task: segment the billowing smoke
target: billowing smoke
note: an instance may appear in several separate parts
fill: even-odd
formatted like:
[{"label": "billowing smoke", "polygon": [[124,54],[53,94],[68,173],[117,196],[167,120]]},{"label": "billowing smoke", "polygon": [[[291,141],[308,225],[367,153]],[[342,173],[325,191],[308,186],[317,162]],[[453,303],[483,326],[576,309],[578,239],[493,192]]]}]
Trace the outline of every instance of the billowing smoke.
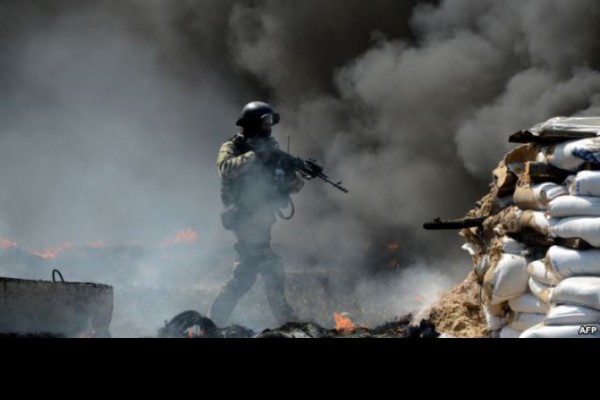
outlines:
[{"label": "billowing smoke", "polygon": [[[509,148],[508,135],[554,116],[594,112],[599,85],[596,18],[600,8],[594,1],[483,1],[451,0],[416,4],[376,2],[373,7],[361,7],[355,16],[348,2],[328,2],[326,9],[316,2],[302,2],[302,6],[267,0],[249,5],[238,5],[233,12],[233,45],[239,66],[252,72],[269,87],[288,120],[281,131],[291,133],[299,151],[324,158],[333,175],[342,176],[352,192],[350,196],[310,187],[328,197],[324,201],[312,193],[300,197],[300,217],[280,235],[289,241],[310,237],[326,265],[338,267],[339,275],[359,282],[366,272],[382,271],[369,265],[377,262],[371,250],[384,248],[386,242],[400,242],[403,253],[401,264],[425,262],[421,267],[444,264],[446,270],[464,275],[468,262],[456,263],[458,240],[451,236],[422,233],[420,223],[436,216],[461,216],[479,198],[490,178],[490,171]],[[409,302],[400,289],[383,292]],[[367,37],[372,41],[362,54],[355,53]],[[399,308],[380,306],[391,314]],[[344,54],[349,42],[357,47]],[[396,23],[397,30],[389,30],[389,21]],[[323,75],[331,77],[322,85]],[[377,28],[369,26],[373,17]],[[317,40],[310,35],[321,32]]]},{"label": "billowing smoke", "polygon": [[[597,114],[600,107],[598,19],[600,7],[594,0],[467,1],[267,0],[190,1],[143,0],[81,2],[47,1],[0,2],[0,88],[0,233],[33,248],[62,241],[99,240],[157,242],[181,228],[192,227],[199,231],[207,249],[226,249],[233,241],[219,226],[218,178],[214,164],[217,146],[234,132],[233,123],[243,103],[260,98],[276,104],[284,119],[275,136],[285,145],[290,134],[292,153],[319,158],[333,178],[341,178],[352,193],[345,195],[316,181],[308,184],[304,192],[296,196],[297,217],[275,227],[276,245],[292,269],[328,271],[335,291],[357,298],[366,312],[368,293],[377,293],[381,320],[409,310],[415,296],[409,288],[431,282],[425,293],[435,293],[468,271],[469,257],[459,255],[460,240],[453,234],[423,233],[420,224],[434,217],[461,217],[485,191],[491,169],[508,148],[507,135],[556,115]],[[389,243],[398,243],[398,252],[388,253]],[[159,282],[163,272],[150,273]]]}]

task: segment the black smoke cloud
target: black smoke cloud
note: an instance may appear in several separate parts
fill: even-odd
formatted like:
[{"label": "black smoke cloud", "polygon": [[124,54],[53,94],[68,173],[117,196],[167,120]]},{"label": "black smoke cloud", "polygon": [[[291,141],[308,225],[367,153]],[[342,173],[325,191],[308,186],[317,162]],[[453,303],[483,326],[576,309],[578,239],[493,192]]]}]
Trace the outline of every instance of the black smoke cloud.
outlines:
[{"label": "black smoke cloud", "polygon": [[[219,144],[234,132],[233,122],[243,103],[259,98],[274,102],[284,117],[275,135],[284,143],[292,136],[292,152],[322,160],[331,176],[343,178],[351,193],[346,196],[315,181],[296,197],[298,212],[293,222],[277,224],[275,236],[290,265],[328,269],[366,304],[375,291],[385,319],[417,306],[401,293],[413,287],[444,287],[438,271],[442,269],[462,275],[469,269],[468,258],[458,255],[459,239],[453,234],[431,234],[420,231],[421,223],[436,216],[462,216],[486,190],[492,168],[508,148],[507,135],[556,115],[593,114],[600,108],[597,22],[600,6],[593,0],[478,1],[454,0],[420,2],[383,0],[277,1],[273,0],[185,1],[30,1],[0,3],[2,20],[0,155],[0,232],[33,247],[60,240],[95,239],[154,240],[187,225],[212,234],[211,245],[220,246],[232,241],[218,226],[218,179],[213,161]],[[401,243],[401,262],[411,273],[381,273],[374,256],[390,242]]]},{"label": "black smoke cloud", "polygon": [[307,96],[332,91],[335,71],[366,50],[376,41],[391,37],[403,37],[408,39],[413,37],[407,23],[416,1],[379,0],[368,5],[362,0],[331,0],[323,3],[316,0],[300,1],[285,1],[267,0],[255,2],[238,2],[232,10],[230,21],[231,34],[229,42],[239,67],[253,73],[265,85],[272,90],[278,101],[297,104]]}]

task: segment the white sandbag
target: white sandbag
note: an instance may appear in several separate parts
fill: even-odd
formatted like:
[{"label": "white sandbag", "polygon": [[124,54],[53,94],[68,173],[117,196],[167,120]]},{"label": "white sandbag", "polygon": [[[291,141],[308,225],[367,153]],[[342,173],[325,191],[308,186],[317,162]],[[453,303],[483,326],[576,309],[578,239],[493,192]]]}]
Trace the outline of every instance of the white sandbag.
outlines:
[{"label": "white sandbag", "polygon": [[[550,326],[539,324],[523,332],[520,336],[520,338],[534,338],[538,339],[549,338],[600,338],[600,325],[587,325]],[[587,329],[584,327],[590,327]]]},{"label": "white sandbag", "polygon": [[522,333],[522,331],[516,330],[510,327],[511,326],[506,326],[500,331],[499,338],[504,339],[512,339],[519,338],[519,337]]},{"label": "white sandbag", "polygon": [[535,192],[531,185],[520,185],[516,187],[514,192],[513,197],[514,204],[518,207],[523,210],[543,210],[547,207],[542,203],[538,193]]},{"label": "white sandbag", "polygon": [[550,202],[562,196],[565,196],[569,194],[568,189],[566,185],[558,185],[554,183],[544,183],[536,186],[539,186],[540,196],[541,203],[547,206]]},{"label": "white sandbag", "polygon": [[472,257],[477,255],[479,251],[479,248],[472,243],[467,242],[460,248],[463,250],[468,252]]},{"label": "white sandbag", "polygon": [[534,211],[523,211],[519,217],[519,229],[530,229],[542,235],[546,235],[550,233],[551,225],[551,220],[547,218],[544,212]]},{"label": "white sandbag", "polygon": [[527,210],[545,210],[550,202],[556,198],[561,196],[568,195],[567,187],[548,182],[534,185],[526,185],[518,186],[513,194],[514,202],[520,209]]},{"label": "white sandbag", "polygon": [[517,313],[532,313],[541,314],[545,315],[550,308],[549,304],[542,302],[531,293],[528,292],[523,295],[513,299],[509,300],[508,304],[511,310]]},{"label": "white sandbag", "polygon": [[581,171],[575,176],[570,176],[567,180],[567,184],[570,194],[576,196],[587,196],[600,197],[600,171]]},{"label": "white sandbag", "polygon": [[491,242],[489,247],[487,248],[487,252],[490,256],[492,260],[496,260],[502,254],[524,255],[528,253],[528,250],[526,245],[506,235],[494,238]]},{"label": "white sandbag", "polygon": [[550,304],[550,295],[553,289],[553,286],[546,285],[537,281],[533,278],[530,278],[528,285],[531,292],[537,299],[546,304]]},{"label": "white sandbag", "polygon": [[490,265],[489,254],[488,256],[487,254],[482,257],[479,260],[475,265],[474,267],[474,271],[479,281],[481,281],[485,275],[491,264]]},{"label": "white sandbag", "polygon": [[548,267],[551,269],[554,276],[561,280],[575,276],[600,276],[600,250],[576,250],[559,246],[553,246],[548,250],[546,258]]},{"label": "white sandbag", "polygon": [[600,138],[591,138],[580,140],[567,142],[557,145],[548,160],[548,163],[558,168],[570,171],[577,171],[586,162],[597,164],[600,164]]},{"label": "white sandbag", "polygon": [[592,308],[574,305],[556,305],[551,308],[543,324],[550,326],[557,325],[575,325],[596,324],[600,324],[600,311]]},{"label": "white sandbag", "polygon": [[489,269],[485,275],[483,285],[484,291],[488,296],[490,305],[498,304],[524,294],[528,289],[528,282],[529,276],[526,269],[527,265],[526,259],[522,256],[507,254],[503,254],[501,259],[495,267]]},{"label": "white sandbag", "polygon": [[488,256],[487,254],[480,258],[479,262],[475,265],[474,270],[479,280],[483,279],[483,278],[487,272],[491,265],[489,255]]},{"label": "white sandbag", "polygon": [[585,306],[600,310],[600,277],[574,277],[563,280],[554,290],[551,291],[550,298],[550,303],[555,304],[565,304]]},{"label": "white sandbag", "polygon": [[552,286],[557,284],[561,279],[557,278],[544,261],[539,260],[528,264],[527,269],[528,274],[532,277],[537,281],[546,285]]},{"label": "white sandbag", "polygon": [[568,239],[578,238],[582,239],[594,247],[600,247],[600,217],[570,217],[572,218],[556,219],[550,219],[550,236],[557,237]]},{"label": "white sandbag", "polygon": [[551,217],[560,218],[582,216],[600,216],[600,197],[589,197],[567,196],[561,196],[550,202],[547,208],[547,214]]},{"label": "white sandbag", "polygon": [[509,327],[518,331],[524,331],[534,326],[543,322],[546,316],[541,314],[517,313],[511,318]]},{"label": "white sandbag", "polygon": [[483,308],[484,315],[486,320],[487,326],[488,331],[497,331],[501,329],[507,325],[509,320],[509,317],[505,315],[499,315],[499,306],[493,306],[485,305],[481,308]]},{"label": "white sandbag", "polygon": [[526,251],[527,247],[526,245],[518,241],[507,236],[503,236],[501,240],[502,240],[502,252],[506,254],[521,255]]}]

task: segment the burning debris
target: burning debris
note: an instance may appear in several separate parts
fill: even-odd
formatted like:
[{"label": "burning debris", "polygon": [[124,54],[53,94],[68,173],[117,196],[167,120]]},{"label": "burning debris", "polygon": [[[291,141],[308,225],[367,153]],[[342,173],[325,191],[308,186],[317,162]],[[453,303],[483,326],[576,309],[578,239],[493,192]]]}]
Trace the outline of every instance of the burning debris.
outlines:
[{"label": "burning debris", "polygon": [[178,232],[175,236],[164,241],[161,245],[161,247],[166,248],[174,245],[181,244],[192,244],[197,242],[199,238],[198,233],[193,230],[194,229],[189,228],[189,229]]},{"label": "burning debris", "polygon": [[18,247],[17,243],[14,242],[8,239],[0,237],[0,249],[5,250],[6,250]]},{"label": "burning debris", "polygon": [[[511,142],[524,144],[507,154],[495,170],[491,190],[463,220],[447,222],[437,220],[425,227],[432,229],[462,229],[461,234],[466,240],[465,248],[473,256],[474,270],[467,280],[431,311],[431,317],[441,331],[453,334],[466,330],[478,337],[483,336],[483,313],[489,336],[502,338],[597,337],[600,319],[600,250],[600,219],[600,118],[556,118],[511,136]],[[460,315],[460,321],[450,322],[456,315]],[[582,333],[582,327],[590,328]]]},{"label": "burning debris", "polygon": [[33,250],[33,254],[43,259],[47,260],[56,258],[62,253],[70,250],[74,247],[72,243],[67,242],[60,245],[53,247],[47,248],[41,251]]},{"label": "burning debris", "polygon": [[[71,273],[82,273],[87,279],[91,279],[89,271],[96,270],[94,280],[98,278],[110,279],[115,282],[122,280],[123,275],[145,260],[160,260],[164,262],[179,263],[190,263],[197,262],[202,250],[198,247],[198,234],[192,229],[182,230],[182,231],[162,242],[145,246],[134,244],[123,244],[101,240],[88,241],[81,244],[66,242],[40,250],[30,250],[22,247],[17,243],[7,238],[0,238],[0,266],[10,267],[19,266],[29,271],[34,271],[40,267],[46,267],[66,269]],[[118,272],[118,276],[102,275],[108,264],[113,274]]]},{"label": "burning debris", "polygon": [[356,327],[350,318],[349,314],[345,313],[340,314],[334,311],[335,326],[335,330],[340,333],[351,333],[356,331]]},{"label": "burning debris", "polygon": [[194,311],[186,311],[174,317],[171,321],[165,322],[165,326],[158,331],[158,338],[304,338],[437,338],[439,334],[431,321],[423,320],[417,325],[413,324],[413,315],[407,315],[396,321],[387,323],[379,327],[372,329],[361,326],[357,327],[347,315],[335,313],[336,329],[326,329],[313,322],[302,323],[298,322],[290,322],[277,329],[268,329],[260,333],[256,333],[251,330],[238,326],[219,328],[209,319]]},{"label": "burning debris", "polygon": [[[416,325],[411,325],[412,317],[406,317],[373,329],[354,321],[352,316],[347,312],[330,313],[331,308],[339,301],[332,299],[327,271],[288,271],[288,287],[291,299],[305,315],[322,314],[321,323],[288,323],[278,328],[264,331],[253,330],[240,326],[219,328],[209,319],[194,311],[183,313],[165,324],[158,333],[157,337],[184,338],[309,338],[416,337],[435,337],[439,336],[430,320]],[[0,251],[3,261],[22,263],[27,267],[38,266],[53,267],[58,266],[69,274],[97,265],[111,265],[111,274],[120,276],[138,262],[148,256],[160,259],[163,266],[165,258],[183,254],[186,262],[197,262],[196,253],[197,234],[192,230],[182,230],[153,249],[113,244],[102,241],[87,242],[83,245],[64,244],[37,251],[28,251],[7,238],[5,249]],[[0,326],[0,337],[61,337],[92,338],[109,336],[108,325],[104,328],[83,315],[92,313],[88,307],[89,303],[95,301],[91,295],[84,299],[72,297],[72,307],[55,306],[56,313],[81,314],[71,321],[50,322],[46,319],[39,319],[36,315],[43,314],[54,320],[58,318],[41,308],[40,303],[57,304],[65,300],[58,285],[77,285],[60,283],[25,281],[33,283],[24,292],[29,292],[28,296],[45,300],[36,301],[24,300],[20,302],[22,310],[14,312],[24,314],[24,309],[31,307],[33,315],[30,319],[37,319],[38,325],[30,323],[26,326]],[[174,288],[165,288],[148,292],[144,287],[128,287],[118,292],[117,304],[131,304],[134,296],[156,299],[126,311],[118,309],[114,316],[113,329],[132,337],[147,336],[149,331],[138,331],[132,326],[151,326],[153,321],[135,321],[132,315],[146,315],[168,305],[167,309],[206,309],[214,294],[209,288],[198,288],[180,293]],[[396,242],[384,245],[384,256],[399,256],[399,246]],[[251,298],[252,307],[240,311],[258,315],[264,307],[257,307],[261,299]],[[48,289],[37,294],[30,287],[46,284]],[[307,290],[321,294],[316,299],[307,299],[305,295]],[[95,267],[90,269],[95,280],[99,277],[100,271]],[[97,306],[112,311],[112,307],[101,301]],[[11,301],[18,303],[20,297],[11,292]],[[124,321],[128,322],[132,327],[123,330]],[[255,316],[250,316],[242,321],[254,321]],[[180,265],[181,259],[175,258],[175,265]],[[361,311],[350,307],[353,313]],[[104,285],[94,285],[100,289]],[[69,322],[76,326],[68,327]],[[335,326],[324,328],[330,324]]]},{"label": "burning debris", "polygon": [[234,326],[222,329],[217,327],[212,320],[203,316],[199,313],[195,311],[186,311],[174,317],[171,321],[165,322],[165,326],[158,331],[158,338],[249,338],[255,335],[254,331],[238,326]]},{"label": "burning debris", "polygon": [[[7,238],[0,237],[0,265],[2,257],[8,254],[14,255],[19,254],[18,258],[23,259],[34,257],[42,261],[59,260],[64,261],[75,253],[82,253],[91,250],[89,254],[103,250],[108,253],[117,251],[119,249],[140,247],[135,245],[109,243],[103,240],[88,241],[83,245],[76,245],[70,242],[65,242],[55,246],[51,246],[41,250],[30,250],[21,248],[17,243]],[[197,232],[190,228],[178,232],[178,233],[162,242],[158,247],[162,250],[168,249],[174,246],[192,246],[198,242],[199,236]]]}]

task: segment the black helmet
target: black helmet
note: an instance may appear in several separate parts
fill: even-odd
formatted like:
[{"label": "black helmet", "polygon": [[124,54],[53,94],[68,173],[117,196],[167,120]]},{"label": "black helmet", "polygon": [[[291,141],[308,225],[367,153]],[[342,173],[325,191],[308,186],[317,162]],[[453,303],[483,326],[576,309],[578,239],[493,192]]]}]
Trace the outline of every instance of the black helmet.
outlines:
[{"label": "black helmet", "polygon": [[259,127],[263,125],[272,126],[278,124],[280,121],[280,115],[269,104],[262,102],[256,101],[247,104],[243,109],[241,115],[236,124],[237,125],[243,127]]}]

